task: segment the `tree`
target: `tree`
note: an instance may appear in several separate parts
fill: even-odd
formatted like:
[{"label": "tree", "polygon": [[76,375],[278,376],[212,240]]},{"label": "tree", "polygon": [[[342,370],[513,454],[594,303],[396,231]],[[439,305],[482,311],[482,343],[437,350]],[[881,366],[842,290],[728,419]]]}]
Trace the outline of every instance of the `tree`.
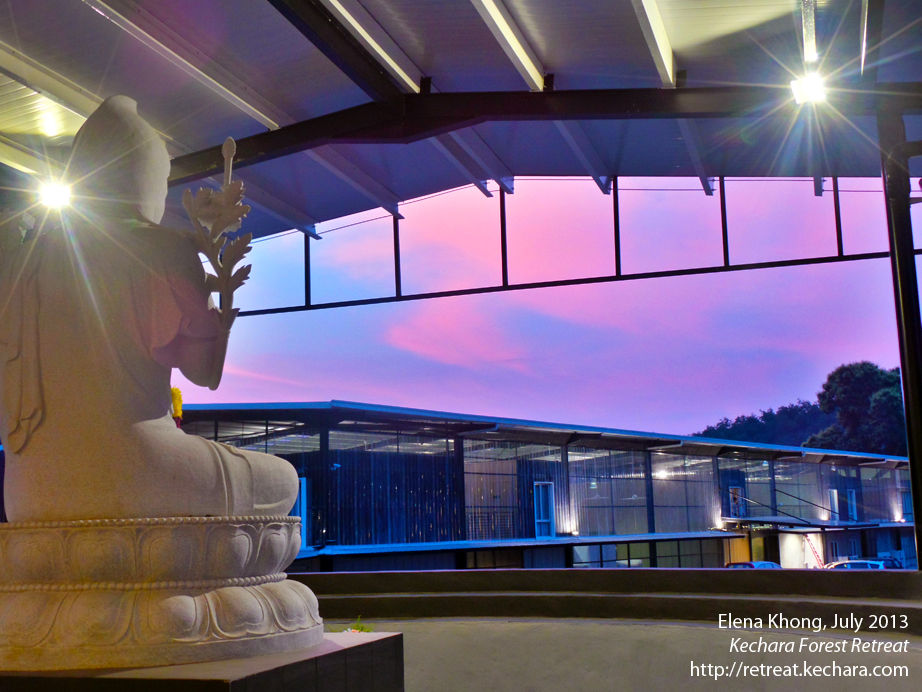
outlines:
[{"label": "tree", "polygon": [[825,413],[835,415],[836,423],[807,438],[802,446],[884,454],[905,455],[907,450],[900,372],[898,368],[887,370],[867,361],[841,365],[829,374],[818,395],[819,408]]},{"label": "tree", "polygon": [[822,412],[817,403],[798,400],[797,403],[779,407],[777,410],[760,411],[760,415],[751,414],[737,417],[733,420],[724,417],[715,425],[707,427],[702,431],[693,436],[761,443],[800,446],[804,439],[826,428],[835,422],[835,415]]}]

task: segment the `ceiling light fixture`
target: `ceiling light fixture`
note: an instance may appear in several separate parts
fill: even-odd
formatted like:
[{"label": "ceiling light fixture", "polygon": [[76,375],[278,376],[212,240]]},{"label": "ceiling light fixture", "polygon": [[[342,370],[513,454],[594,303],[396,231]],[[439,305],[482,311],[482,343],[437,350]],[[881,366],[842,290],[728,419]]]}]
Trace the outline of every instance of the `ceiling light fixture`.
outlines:
[{"label": "ceiling light fixture", "polygon": [[825,84],[823,78],[816,72],[808,74],[801,78],[790,81],[795,101],[799,105],[806,103],[813,103],[825,100],[826,96]]},{"label": "ceiling light fixture", "polygon": [[50,208],[62,208],[68,206],[71,200],[71,190],[69,185],[58,183],[45,183],[41,185],[39,192],[41,204]]}]

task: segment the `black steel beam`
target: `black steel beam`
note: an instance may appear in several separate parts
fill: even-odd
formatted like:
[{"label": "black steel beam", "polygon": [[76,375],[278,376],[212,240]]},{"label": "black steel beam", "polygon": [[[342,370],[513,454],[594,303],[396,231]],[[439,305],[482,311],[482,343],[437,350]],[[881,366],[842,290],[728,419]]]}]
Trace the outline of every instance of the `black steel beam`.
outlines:
[{"label": "black steel beam", "polygon": [[[237,169],[338,141],[349,141],[349,135],[367,128],[395,121],[396,115],[376,102],[354,107],[237,140],[233,167]],[[222,144],[175,158],[171,162],[169,185],[174,186],[221,173],[224,166]]]},{"label": "black steel beam", "polygon": [[268,0],[272,5],[302,34],[375,102],[380,103],[398,113],[402,111],[404,93],[380,64],[318,0]]},{"label": "black steel beam", "polygon": [[[605,119],[746,118],[768,116],[790,118],[794,108],[789,88],[739,86],[675,89],[577,90],[572,91],[443,93],[402,95],[405,108],[403,116],[378,103],[365,104],[242,139],[237,142],[236,169],[331,143],[410,143],[487,121],[568,120]],[[827,105],[846,116],[875,115],[881,107],[903,112],[922,112],[922,83],[880,84],[872,91],[848,90],[830,91]],[[176,158],[172,163],[170,186],[217,174],[223,170],[223,158],[220,145]]]},{"label": "black steel beam", "polygon": [[[536,92],[457,92],[406,96],[406,117],[412,119],[426,117],[468,119],[472,122],[542,120],[722,118],[757,117],[782,109],[795,107],[790,86],[777,87],[755,86],[705,87],[678,89],[655,89],[649,88]],[[903,111],[922,109],[922,82],[894,84],[879,84],[872,90],[828,88],[826,105],[845,115],[875,115],[882,106]]]},{"label": "black steel beam", "polygon": [[495,293],[507,291],[534,289],[659,278],[721,273],[785,267],[802,266],[888,258],[889,252],[876,252],[851,255],[818,257],[744,264],[701,267],[674,270],[546,281],[492,286],[404,295],[397,297],[391,296],[316,304],[308,306],[294,306],[242,311],[239,316],[251,316],[370,305],[449,297]]},{"label": "black steel beam", "polygon": [[[919,307],[919,295],[909,199],[910,195],[909,158],[922,155],[922,142],[906,143],[905,124],[900,112],[882,112],[878,118],[879,139],[883,155],[884,187],[887,204],[887,216],[899,344],[912,499],[915,516],[922,516],[922,460],[922,318]],[[916,548],[922,547],[922,521],[915,521]]]}]

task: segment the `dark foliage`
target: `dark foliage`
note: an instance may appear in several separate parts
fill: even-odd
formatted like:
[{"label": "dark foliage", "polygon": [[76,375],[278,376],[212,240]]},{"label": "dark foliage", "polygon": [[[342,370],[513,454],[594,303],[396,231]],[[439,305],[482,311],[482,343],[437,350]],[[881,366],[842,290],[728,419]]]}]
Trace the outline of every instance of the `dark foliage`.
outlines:
[{"label": "dark foliage", "polygon": [[731,421],[725,417],[715,425],[709,426],[693,436],[760,443],[799,446],[804,440],[835,423],[836,419],[834,414],[823,412],[817,403],[798,400],[797,403],[763,411],[757,416],[753,414],[740,416]]},{"label": "dark foliage", "polygon": [[885,370],[870,362],[864,361],[840,366],[829,375],[818,395],[819,406],[824,412],[835,415],[836,423],[809,437],[802,446],[884,454],[905,455],[907,451],[905,424],[899,369]]},{"label": "dark foliage", "polygon": [[887,370],[867,361],[841,365],[828,375],[816,402],[802,401],[773,410],[738,417],[733,420],[726,418],[694,435],[700,437],[837,450],[884,454],[906,455],[907,447],[899,368]]}]

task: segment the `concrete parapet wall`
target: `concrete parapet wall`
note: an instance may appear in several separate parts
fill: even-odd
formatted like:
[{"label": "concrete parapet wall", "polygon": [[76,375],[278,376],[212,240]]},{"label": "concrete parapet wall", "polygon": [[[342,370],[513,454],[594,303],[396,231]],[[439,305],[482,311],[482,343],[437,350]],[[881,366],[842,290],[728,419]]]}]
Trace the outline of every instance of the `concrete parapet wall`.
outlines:
[{"label": "concrete parapet wall", "polygon": [[720,622],[720,617],[763,618],[775,615],[782,629],[799,629],[783,623],[806,618],[819,618],[831,626],[850,615],[870,620],[884,616],[907,624],[900,631],[922,636],[922,575],[916,572],[883,571],[847,572],[812,570],[707,570],[673,569],[567,570],[476,570],[431,572],[345,573],[290,575],[308,585],[318,595],[322,617],[335,619],[472,618],[496,617],[521,618],[593,618]]},{"label": "concrete parapet wall", "polygon": [[293,574],[289,576],[306,584],[318,595],[353,594],[479,592],[556,592],[699,594],[811,596],[844,598],[922,600],[922,572],[900,570],[864,571],[824,570],[670,569],[542,569],[414,571],[409,572],[330,573]]}]

